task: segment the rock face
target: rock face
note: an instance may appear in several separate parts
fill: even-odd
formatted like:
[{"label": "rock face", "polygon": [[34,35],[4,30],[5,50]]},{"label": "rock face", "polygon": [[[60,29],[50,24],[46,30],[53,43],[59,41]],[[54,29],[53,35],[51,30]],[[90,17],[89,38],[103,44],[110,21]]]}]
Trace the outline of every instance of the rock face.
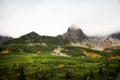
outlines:
[{"label": "rock face", "polygon": [[101,37],[99,37],[97,36],[93,38],[89,38],[89,44],[91,44],[93,46],[95,47],[93,48],[98,47],[102,49],[104,48],[108,48],[112,47],[112,41],[106,39],[108,38],[103,36]]},{"label": "rock face", "polygon": [[102,49],[107,48],[111,48],[120,46],[120,32],[118,33],[112,34],[108,36],[104,36],[100,37],[97,36],[92,38],[89,38],[89,44],[95,47],[104,48]]},{"label": "rock face", "polygon": [[75,42],[79,42],[85,40],[87,40],[88,39],[86,35],[85,35],[81,29],[77,28],[73,25],[69,27],[67,31],[67,32],[62,35],[63,37],[64,38],[65,38],[71,41]]}]

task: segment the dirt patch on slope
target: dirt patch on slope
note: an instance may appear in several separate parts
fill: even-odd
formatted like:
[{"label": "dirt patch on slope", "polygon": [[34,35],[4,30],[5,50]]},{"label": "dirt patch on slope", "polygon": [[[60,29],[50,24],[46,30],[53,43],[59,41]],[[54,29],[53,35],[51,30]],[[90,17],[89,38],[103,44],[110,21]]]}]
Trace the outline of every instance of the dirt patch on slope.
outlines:
[{"label": "dirt patch on slope", "polygon": [[59,47],[53,50],[55,51],[52,52],[55,52],[51,55],[61,56],[70,57],[70,56],[66,54],[61,52],[63,49],[64,48]]}]

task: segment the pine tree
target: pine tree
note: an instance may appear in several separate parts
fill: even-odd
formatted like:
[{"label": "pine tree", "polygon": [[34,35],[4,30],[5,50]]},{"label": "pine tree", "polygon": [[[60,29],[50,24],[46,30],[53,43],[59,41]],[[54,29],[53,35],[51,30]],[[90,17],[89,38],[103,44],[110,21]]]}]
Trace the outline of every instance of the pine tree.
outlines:
[{"label": "pine tree", "polygon": [[87,76],[84,72],[83,80],[87,80]]},{"label": "pine tree", "polygon": [[94,77],[93,72],[91,69],[89,76],[91,78],[93,78]]},{"label": "pine tree", "polygon": [[35,80],[39,79],[38,78],[38,75],[36,71],[35,73]]},{"label": "pine tree", "polygon": [[45,71],[42,76],[42,80],[50,80],[51,78],[51,77],[48,71]]},{"label": "pine tree", "polygon": [[20,76],[19,80],[26,80],[25,77],[24,71],[24,67],[22,66],[20,69]]},{"label": "pine tree", "polygon": [[100,67],[98,72],[99,74],[103,74],[103,70],[102,67]]},{"label": "pine tree", "polygon": [[73,77],[73,75],[71,71],[66,71],[65,77],[68,79]]},{"label": "pine tree", "polygon": [[118,64],[117,64],[115,68],[116,72],[119,73],[120,72],[120,68]]}]

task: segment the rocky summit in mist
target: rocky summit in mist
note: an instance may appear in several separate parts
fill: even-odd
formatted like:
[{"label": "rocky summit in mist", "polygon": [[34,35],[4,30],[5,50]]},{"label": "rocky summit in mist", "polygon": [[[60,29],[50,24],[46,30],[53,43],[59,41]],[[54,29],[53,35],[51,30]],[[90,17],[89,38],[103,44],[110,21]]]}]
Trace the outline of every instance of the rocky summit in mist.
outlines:
[{"label": "rocky summit in mist", "polygon": [[[44,36],[40,35],[35,32],[31,32],[18,38],[10,39],[12,38],[5,38],[8,40],[4,40],[4,43],[2,44],[25,44],[30,46],[39,45],[50,46],[54,45],[59,46],[77,46],[89,48],[99,50],[103,50],[104,48],[108,48],[119,47],[120,45],[120,32],[118,33],[111,34],[107,36],[103,36],[99,37],[100,36],[91,37],[86,35],[82,30],[83,29],[78,28],[77,29],[75,25],[71,25],[68,29],[67,32],[66,32],[63,34],[55,37],[49,36]],[[2,39],[0,39],[2,43],[3,42]]]},{"label": "rocky summit in mist", "polygon": [[70,41],[76,42],[80,42],[84,40],[87,40],[88,38],[80,28],[76,28],[73,26],[72,26],[68,28],[67,32],[62,35],[62,37],[68,39]]},{"label": "rocky summit in mist", "polygon": [[94,49],[103,50],[105,48],[119,47],[120,45],[120,32],[118,33],[111,34],[107,36],[95,36],[91,37],[86,35],[82,30],[83,29],[78,28],[77,29],[75,25],[73,25],[69,27],[67,31],[67,32],[62,35],[63,38],[68,40],[69,41],[69,45],[74,46],[78,46],[90,48]]}]

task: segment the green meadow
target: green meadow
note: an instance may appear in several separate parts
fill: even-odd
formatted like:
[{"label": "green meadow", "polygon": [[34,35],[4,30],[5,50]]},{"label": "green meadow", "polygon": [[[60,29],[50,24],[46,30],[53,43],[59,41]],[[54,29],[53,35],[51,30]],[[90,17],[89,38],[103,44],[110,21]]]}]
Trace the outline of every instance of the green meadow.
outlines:
[{"label": "green meadow", "polygon": [[100,58],[94,58],[83,56],[77,56],[69,57],[50,55],[53,53],[49,53],[45,52],[47,53],[41,53],[37,54],[33,53],[14,53],[5,55],[1,55],[0,58],[0,80],[120,80],[120,60],[118,59],[112,59],[104,57]]}]

